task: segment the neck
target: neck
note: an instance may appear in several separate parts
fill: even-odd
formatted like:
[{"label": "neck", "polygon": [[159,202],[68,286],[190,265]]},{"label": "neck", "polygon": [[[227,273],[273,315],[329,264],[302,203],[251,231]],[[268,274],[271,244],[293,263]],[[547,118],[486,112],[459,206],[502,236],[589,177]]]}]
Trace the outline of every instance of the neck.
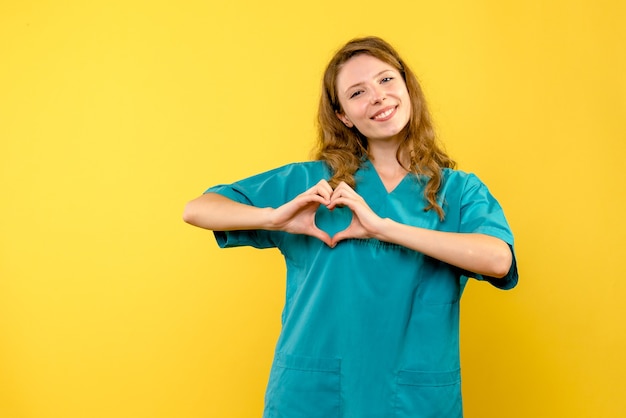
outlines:
[{"label": "neck", "polygon": [[401,165],[398,161],[398,150],[400,143],[400,138],[392,138],[394,139],[380,140],[368,140],[368,149],[370,158],[375,166],[379,169],[391,170],[394,169],[401,169],[405,171],[402,165],[405,167],[409,166],[409,157],[401,154],[399,157],[403,164]]}]

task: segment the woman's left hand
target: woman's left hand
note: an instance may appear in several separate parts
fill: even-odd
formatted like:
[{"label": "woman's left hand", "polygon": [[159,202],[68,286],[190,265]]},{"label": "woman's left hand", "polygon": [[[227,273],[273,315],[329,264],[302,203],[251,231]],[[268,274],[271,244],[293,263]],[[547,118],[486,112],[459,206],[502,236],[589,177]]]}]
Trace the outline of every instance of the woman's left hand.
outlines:
[{"label": "woman's left hand", "polygon": [[346,229],[335,234],[331,240],[331,247],[334,247],[339,241],[351,238],[364,239],[376,237],[382,227],[382,220],[367,204],[364,199],[345,182],[341,182],[333,191],[330,200],[330,204],[326,206],[331,210],[338,206],[347,206],[353,213],[352,221]]},{"label": "woman's left hand", "polygon": [[513,258],[511,250],[508,244],[499,238],[479,233],[467,233],[447,232],[406,225],[387,218],[382,218],[372,211],[363,198],[345,183],[341,183],[333,191],[330,198],[330,203],[326,206],[331,210],[338,206],[348,206],[353,214],[351,223],[346,229],[337,233],[331,238],[330,246],[334,247],[339,241],[350,238],[366,239],[372,238],[399,245],[471,272],[495,278],[504,277],[510,270]]}]

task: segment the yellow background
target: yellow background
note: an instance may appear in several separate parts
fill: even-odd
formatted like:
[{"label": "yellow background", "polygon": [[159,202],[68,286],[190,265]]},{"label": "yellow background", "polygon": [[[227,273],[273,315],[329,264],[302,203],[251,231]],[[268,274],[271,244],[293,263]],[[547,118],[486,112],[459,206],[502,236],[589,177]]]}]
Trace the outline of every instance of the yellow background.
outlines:
[{"label": "yellow background", "polygon": [[462,169],[478,173],[502,202],[515,233],[521,280],[517,289],[505,293],[474,281],[467,287],[462,310],[462,354],[466,416],[470,418],[626,417],[626,314],[624,268],[626,196],[626,8],[621,0],[430,1],[317,0],[300,4],[293,1],[1,1],[0,13],[0,418],[136,418],[259,417],[284,295],[284,268],[277,250],[218,250],[211,233],[185,225],[180,218],[184,204],[212,184],[231,181],[292,161],[307,159],[315,136],[314,122],[321,72],[334,50],[353,36],[380,35],[395,45],[421,78],[442,140]]}]

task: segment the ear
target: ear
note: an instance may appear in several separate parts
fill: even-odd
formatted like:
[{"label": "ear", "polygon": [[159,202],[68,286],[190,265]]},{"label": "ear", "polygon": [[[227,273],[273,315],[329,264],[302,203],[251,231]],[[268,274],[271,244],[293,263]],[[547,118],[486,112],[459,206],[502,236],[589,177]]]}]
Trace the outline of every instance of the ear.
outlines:
[{"label": "ear", "polygon": [[338,111],[335,112],[335,113],[339,120],[340,119],[348,128],[352,128],[354,125],[344,114]]}]

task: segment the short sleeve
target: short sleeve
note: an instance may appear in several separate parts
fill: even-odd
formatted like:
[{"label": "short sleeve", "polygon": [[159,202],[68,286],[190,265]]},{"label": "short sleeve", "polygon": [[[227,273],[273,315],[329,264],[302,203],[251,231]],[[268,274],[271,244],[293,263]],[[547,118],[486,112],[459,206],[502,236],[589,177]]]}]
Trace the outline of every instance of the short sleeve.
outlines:
[{"label": "short sleeve", "polygon": [[502,240],[508,244],[512,253],[512,263],[509,271],[504,278],[494,278],[471,273],[474,278],[487,281],[496,287],[507,290],[515,287],[518,281],[518,274],[514,246],[514,238],[501,206],[485,185],[474,174],[469,174],[461,198],[461,207],[460,232],[465,233],[478,233],[493,236]]},{"label": "short sleeve", "polygon": [[[312,181],[318,182],[325,173],[320,163],[294,163],[281,167],[229,184],[223,184],[210,187],[204,193],[217,193],[239,203],[245,204],[257,207],[278,207],[290,200],[310,187]],[[219,246],[223,248],[243,246],[250,246],[258,248],[272,248],[278,246],[284,233],[279,231],[255,230],[237,230],[235,231],[214,231],[214,235]]]}]

